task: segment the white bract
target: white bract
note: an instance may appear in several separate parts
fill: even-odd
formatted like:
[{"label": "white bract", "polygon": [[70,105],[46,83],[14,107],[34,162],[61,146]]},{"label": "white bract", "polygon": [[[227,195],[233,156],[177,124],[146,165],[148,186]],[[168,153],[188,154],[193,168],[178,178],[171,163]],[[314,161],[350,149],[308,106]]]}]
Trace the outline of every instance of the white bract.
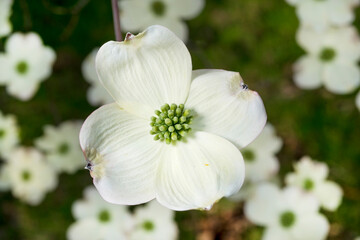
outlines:
[{"label": "white bract", "polygon": [[357,107],[359,110],[360,112],[360,91],[356,96],[355,103]]},{"label": "white bract", "polygon": [[96,58],[96,67],[100,80],[116,102],[99,108],[87,118],[80,132],[80,144],[86,156],[94,183],[103,198],[112,203],[132,205],[147,202],[155,198],[163,205],[174,210],[203,209],[208,208],[221,197],[231,195],[240,189],[244,178],[244,164],[242,156],[238,149],[247,145],[260,133],[266,122],[266,113],[260,96],[246,87],[238,73],[221,70],[202,70],[192,71],[191,57],[184,43],[165,27],[153,26],[137,36],[128,34],[124,42],[108,42],[101,47]]},{"label": "white bract", "polygon": [[7,162],[2,166],[0,180],[4,181],[1,185],[2,189],[10,188],[14,196],[27,203],[33,205],[38,205],[43,199],[46,193],[54,189],[57,184],[57,177],[56,173],[51,166],[46,163],[43,155],[35,149],[31,148],[18,148],[13,151],[9,157]]},{"label": "white bract", "polygon": [[325,240],[329,230],[329,224],[326,218],[318,212],[319,208],[318,201],[311,195],[303,193],[300,189],[292,187],[281,190],[276,186],[269,183],[265,183],[258,186],[253,195],[246,203],[244,209],[246,217],[255,224],[266,227],[262,240]]},{"label": "white bract", "polygon": [[0,157],[4,158],[6,161],[6,158],[17,145],[19,142],[19,130],[15,116],[11,115],[4,115],[0,110]]},{"label": "white bract", "polygon": [[84,167],[83,154],[79,145],[78,137],[82,123],[81,121],[68,121],[63,123],[57,127],[51,126],[44,126],[44,135],[36,140],[35,143],[36,147],[45,152],[47,160],[58,172],[74,173],[76,171]]},{"label": "white bract", "polygon": [[296,186],[301,188],[307,192],[315,195],[318,200],[323,208],[330,211],[335,211],[339,206],[342,200],[343,192],[339,185],[334,182],[326,180],[329,171],[328,166],[324,163],[313,161],[310,157],[304,156],[306,157],[301,158],[299,162],[294,165],[295,172],[287,175],[285,179],[287,185],[292,186]]},{"label": "white bract", "polygon": [[299,59],[294,66],[295,75],[294,80],[298,87],[306,89],[314,89],[319,87],[323,84],[327,90],[337,94],[345,94],[353,92],[360,84],[360,71],[357,64],[360,57],[360,42],[357,30],[353,27],[345,27],[337,29],[333,28],[323,33],[317,33],[306,28],[302,28],[298,31],[297,38],[298,43],[304,48],[307,54]]},{"label": "white bract", "polygon": [[11,8],[13,3],[13,0],[1,0],[0,3],[0,38],[6,36],[12,31],[12,27],[11,23],[9,19],[12,12]]},{"label": "white bract", "polygon": [[114,102],[113,98],[112,98],[102,85],[98,78],[96,71],[95,64],[95,58],[98,51],[98,48],[94,49],[93,49],[91,53],[86,57],[82,64],[82,72],[83,76],[87,82],[91,85],[87,93],[87,98],[89,103],[95,106],[97,105],[101,105],[110,103]]},{"label": "white bract", "polygon": [[306,27],[309,27],[317,31],[323,31],[327,29],[332,26],[342,27],[347,25],[352,22],[355,18],[354,9],[360,2],[359,0],[285,0],[290,4],[296,7],[296,12],[301,24]]},{"label": "white bract", "polygon": [[134,215],[135,226],[130,235],[130,240],[173,240],[177,239],[178,229],[175,221],[174,220],[175,215],[174,212],[162,206],[155,201],[152,201],[145,206],[136,208]]},{"label": "white bract", "polygon": [[271,124],[267,124],[259,136],[250,144],[246,147],[241,150],[243,157],[245,161],[245,169],[246,173],[245,178],[246,181],[255,182],[269,180],[275,176],[278,172],[279,168],[279,163],[276,155],[280,150],[282,146],[282,142],[281,138],[277,137],[274,128]]},{"label": "white bract", "polygon": [[15,33],[10,36],[5,45],[5,53],[0,53],[0,84],[6,85],[7,92],[11,95],[16,97],[23,101],[28,100],[35,94],[39,86],[39,83],[49,77],[52,71],[52,66],[56,57],[55,52],[49,47],[44,46],[42,41],[39,35],[35,33],[29,33],[25,34],[19,33]]},{"label": "white bract", "polygon": [[96,240],[100,239],[107,240],[123,240],[128,239],[126,236],[133,226],[133,220],[126,208],[127,207],[111,204],[103,200],[94,187],[87,187],[84,191],[84,199],[76,201],[72,207],[72,212],[76,222],[69,227],[67,231],[67,238],[70,240]]},{"label": "white bract", "polygon": [[205,4],[205,0],[129,0],[122,0],[120,3],[120,15],[122,27],[125,31],[139,32],[144,30],[148,27],[155,24],[164,26],[168,28],[184,41],[186,41],[188,37],[188,27],[182,19],[191,19],[197,16],[202,10]]}]

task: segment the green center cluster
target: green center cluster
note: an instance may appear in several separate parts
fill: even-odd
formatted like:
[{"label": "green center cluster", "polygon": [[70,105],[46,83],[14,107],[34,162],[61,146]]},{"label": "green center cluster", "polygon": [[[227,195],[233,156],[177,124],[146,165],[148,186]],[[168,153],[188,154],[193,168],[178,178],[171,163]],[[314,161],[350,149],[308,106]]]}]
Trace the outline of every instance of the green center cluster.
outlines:
[{"label": "green center cluster", "polygon": [[70,148],[68,144],[67,143],[63,143],[61,144],[60,144],[58,148],[58,152],[63,155],[69,152]]},{"label": "green center cluster", "polygon": [[26,182],[30,180],[31,178],[31,174],[28,170],[24,170],[22,173],[22,175],[21,175],[23,180]]},{"label": "green center cluster", "polygon": [[23,61],[21,61],[16,65],[16,69],[18,73],[23,74],[27,73],[28,69],[28,65],[27,62]]},{"label": "green center cluster", "polygon": [[151,135],[155,135],[154,140],[158,140],[166,142],[167,144],[174,143],[179,140],[183,140],[184,138],[191,130],[190,126],[192,122],[193,117],[191,115],[190,110],[184,108],[184,104],[180,104],[179,106],[175,104],[166,104],[161,107],[161,111],[157,110],[155,112],[156,116],[151,117],[150,127],[151,125],[152,129],[150,132]]},{"label": "green center cluster", "polygon": [[110,218],[110,214],[109,211],[105,210],[103,210],[98,214],[98,218],[100,222],[105,222],[103,223],[108,222],[109,222],[111,217]]},{"label": "green center cluster", "polygon": [[145,221],[144,221],[142,225],[143,229],[146,231],[150,231],[154,230],[155,227],[153,222],[149,220]]},{"label": "green center cluster", "polygon": [[304,180],[303,184],[303,188],[308,191],[312,190],[314,187],[314,182],[310,179],[308,178]]},{"label": "green center cluster", "polygon": [[163,16],[165,13],[166,7],[164,3],[162,2],[164,1],[154,1],[151,6],[152,10],[155,14],[155,15],[159,16]]},{"label": "green center cluster", "polygon": [[296,218],[295,214],[291,211],[286,211],[282,213],[280,217],[280,222],[283,227],[288,228],[294,225]]},{"label": "green center cluster", "polygon": [[331,61],[336,57],[336,53],[334,49],[333,48],[329,48],[327,47],[323,49],[320,53],[320,59],[325,62],[327,62]]},{"label": "green center cluster", "polygon": [[242,154],[245,161],[249,162],[253,162],[255,159],[255,153],[252,151],[248,149],[246,149],[242,151]]},{"label": "green center cluster", "polygon": [[4,129],[0,129],[0,139],[4,137],[5,135],[5,130]]}]

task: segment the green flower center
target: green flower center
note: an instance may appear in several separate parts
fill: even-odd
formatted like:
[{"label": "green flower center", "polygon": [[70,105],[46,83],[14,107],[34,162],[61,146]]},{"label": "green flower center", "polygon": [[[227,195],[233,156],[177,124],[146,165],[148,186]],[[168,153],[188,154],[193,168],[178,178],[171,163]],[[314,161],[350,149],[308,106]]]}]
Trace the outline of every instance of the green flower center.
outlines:
[{"label": "green flower center", "polygon": [[336,57],[336,53],[334,49],[330,48],[326,47],[328,48],[324,48],[320,53],[320,58],[323,62],[327,62],[331,61]]},{"label": "green flower center", "polygon": [[31,178],[31,174],[28,170],[24,170],[21,175],[22,179],[26,182],[30,180]]},{"label": "green flower center", "polygon": [[190,125],[191,125],[193,117],[192,118],[190,110],[184,108],[184,104],[180,104],[178,107],[176,104],[166,104],[161,107],[161,111],[157,110],[155,112],[156,116],[151,117],[150,127],[151,125],[152,129],[150,132],[151,135],[155,135],[154,138],[155,141],[159,140],[167,143],[168,144],[172,143],[174,144],[179,140],[184,140],[186,135],[191,131]]},{"label": "green flower center", "polygon": [[4,129],[0,129],[0,139],[4,137],[6,132],[5,131]]},{"label": "green flower center", "polygon": [[109,222],[111,217],[110,218],[110,214],[109,211],[105,210],[103,210],[99,213],[98,217],[99,221],[105,223],[105,222]]},{"label": "green flower center", "polygon": [[58,152],[63,155],[64,154],[68,153],[69,151],[69,145],[66,143],[62,143],[58,148]]},{"label": "green flower center", "polygon": [[253,151],[246,149],[243,152],[242,150],[242,154],[245,161],[250,162],[254,161],[255,159],[255,153]]},{"label": "green flower center", "polygon": [[28,70],[28,66],[27,62],[23,61],[21,61],[17,63],[16,68],[16,69],[18,73],[24,75],[22,74],[26,74]]},{"label": "green flower center", "polygon": [[142,228],[146,231],[150,231],[154,230],[155,226],[154,223],[148,220],[146,221],[142,224]]},{"label": "green flower center", "polygon": [[286,211],[282,213],[280,217],[280,222],[283,227],[288,228],[289,228],[294,225],[296,218],[295,214],[293,212],[289,211]]},{"label": "green flower center", "polygon": [[307,178],[303,183],[303,189],[307,190],[308,191],[312,190],[314,187],[314,183],[311,179]]},{"label": "green flower center", "polygon": [[154,1],[151,6],[152,11],[156,14],[155,15],[159,16],[163,16],[165,14],[166,6],[162,1]]}]

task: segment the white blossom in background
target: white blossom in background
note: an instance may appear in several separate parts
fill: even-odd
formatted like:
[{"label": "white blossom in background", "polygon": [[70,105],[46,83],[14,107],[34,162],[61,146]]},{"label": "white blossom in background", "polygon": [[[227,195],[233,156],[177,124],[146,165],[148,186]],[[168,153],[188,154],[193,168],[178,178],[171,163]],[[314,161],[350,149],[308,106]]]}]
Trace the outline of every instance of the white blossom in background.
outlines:
[{"label": "white blossom in background", "polygon": [[360,57],[360,42],[357,30],[351,26],[337,29],[333,28],[323,33],[317,33],[309,29],[302,28],[298,31],[297,38],[298,43],[304,48],[307,54],[299,59],[294,66],[294,80],[297,86],[304,89],[314,89],[324,85],[327,90],[336,94],[345,94],[353,92],[360,84],[360,71],[357,63]]},{"label": "white blossom in background", "polygon": [[5,53],[0,53],[0,85],[6,85],[6,89],[9,94],[23,101],[29,100],[35,94],[39,87],[40,82],[44,81],[51,75],[52,67],[56,57],[54,50],[49,47],[44,46],[42,41],[39,35],[35,33],[29,33],[25,34],[21,33],[13,33],[7,40],[5,46]]},{"label": "white blossom in background", "polygon": [[356,96],[355,102],[358,109],[360,112],[360,91]]},{"label": "white blossom in background", "polygon": [[177,240],[178,230],[176,223],[174,219],[175,215],[174,212],[162,206],[157,202],[157,201],[153,201],[142,207],[137,207],[134,214],[134,228],[131,232],[129,239],[134,240]]},{"label": "white blossom in background", "polygon": [[98,105],[102,105],[114,102],[113,98],[112,98],[102,85],[98,78],[96,71],[95,64],[95,58],[98,51],[98,47],[92,50],[92,51],[85,59],[82,64],[82,72],[83,76],[87,82],[91,85],[87,93],[87,98],[89,103],[94,106]]},{"label": "white blossom in background", "polygon": [[12,115],[4,115],[0,110],[0,157],[4,158],[6,160],[7,157],[11,152],[17,145],[19,142],[19,126],[18,128],[16,117]]},{"label": "white blossom in background", "polygon": [[355,17],[354,8],[359,5],[360,1],[358,0],[285,0],[291,5],[296,6],[296,12],[301,24],[305,27],[311,28],[318,32],[323,31],[327,29],[332,26],[341,27],[346,26],[354,21]]},{"label": "white blossom in background", "polygon": [[152,25],[161,25],[166,27],[175,33],[180,38],[185,42],[188,38],[188,28],[186,24],[183,20],[186,20],[194,18],[201,12],[205,4],[205,0],[129,0],[120,0],[120,14],[122,29],[133,32],[140,32]]},{"label": "white blossom in background", "polygon": [[330,181],[326,180],[329,171],[328,166],[324,163],[313,161],[310,157],[304,156],[306,157],[301,158],[299,162],[294,165],[295,172],[286,175],[285,181],[288,186],[295,186],[301,188],[307,192],[315,195],[318,200],[323,208],[330,211],[335,211],[339,206],[342,200],[343,192],[341,188],[337,183]]},{"label": "white blossom in background", "polygon": [[56,171],[60,172],[73,173],[80,169],[83,169],[84,165],[83,156],[78,140],[78,137],[82,123],[81,121],[66,121],[57,127],[48,125],[44,127],[44,135],[34,141],[37,148],[43,151],[46,155],[47,161],[54,167]]},{"label": "white blossom in background", "polygon": [[252,197],[246,202],[244,209],[245,215],[249,220],[255,224],[262,226],[266,228],[262,237],[263,240],[325,240],[329,230],[329,224],[327,220],[323,215],[319,213],[319,207],[318,202],[315,197],[309,194],[306,194],[298,188],[290,187],[281,190],[275,185],[269,183],[265,183],[258,186]]},{"label": "white blossom in background", "polygon": [[247,199],[248,196],[250,196],[252,191],[256,188],[256,184],[260,183],[264,181],[274,181],[277,174],[279,170],[279,163],[276,155],[280,150],[283,143],[281,138],[276,135],[275,129],[272,125],[268,123],[263,130],[259,136],[250,144],[241,150],[245,163],[245,181],[244,185],[237,194],[233,195],[231,199],[239,201]]},{"label": "white blossom in background", "polygon": [[102,199],[101,197],[94,187],[87,187],[84,191],[84,199],[75,202],[72,207],[72,211],[73,215],[76,220],[67,230],[67,239],[72,240],[100,240],[98,239],[107,240],[128,240],[127,236],[133,227],[133,219],[124,205],[122,206],[111,204]]},{"label": "white blossom in background", "polygon": [[12,14],[12,9],[13,0],[1,0],[0,3],[0,38],[6,36],[12,31],[12,27],[11,23],[9,19],[11,14]]},{"label": "white blossom in background", "polygon": [[160,204],[174,210],[207,209],[220,199],[238,192],[243,182],[245,169],[242,155],[238,149],[251,143],[262,130],[266,122],[266,114],[263,103],[258,93],[248,89],[241,78],[239,73],[221,70],[202,70],[192,71],[191,57],[184,43],[174,34],[163,26],[153,26],[136,36],[128,34],[124,42],[108,42],[101,47],[96,57],[96,66],[99,77],[105,87],[116,102],[102,107],[93,112],[86,120],[80,132],[80,144],[88,162],[88,167],[93,178],[93,182],[104,199],[113,203],[131,205],[140,204],[156,198]]},{"label": "white blossom in background", "polygon": [[57,175],[51,166],[47,164],[42,154],[37,150],[33,148],[25,148],[21,147],[13,151],[6,162],[2,166],[0,180],[3,181],[0,185],[2,190],[11,189],[13,195],[23,201],[31,205],[38,205],[43,199],[46,193],[54,189],[57,185]]}]

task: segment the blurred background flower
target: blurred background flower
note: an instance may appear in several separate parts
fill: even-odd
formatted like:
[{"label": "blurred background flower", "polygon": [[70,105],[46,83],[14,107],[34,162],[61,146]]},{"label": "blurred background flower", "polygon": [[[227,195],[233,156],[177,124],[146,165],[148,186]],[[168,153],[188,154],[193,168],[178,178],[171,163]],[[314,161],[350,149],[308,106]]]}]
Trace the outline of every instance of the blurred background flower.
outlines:
[{"label": "blurred background flower", "polygon": [[[114,206],[102,200],[93,187],[88,171],[82,169],[86,164],[77,141],[78,126],[73,119],[83,120],[98,106],[112,101],[99,83],[94,64],[97,47],[114,38],[111,2],[83,0],[64,0],[18,1],[0,0],[0,7],[0,210],[0,240],[88,239],[99,237],[107,239],[159,239],[159,235],[181,240],[257,240],[279,238],[285,234],[285,239],[309,240],[313,239],[354,240],[360,235],[360,149],[360,130],[358,126],[360,119],[359,66],[359,40],[360,12],[358,0],[267,0],[152,1],[120,0],[119,5],[123,31],[140,32],[151,24],[162,24],[170,28],[185,41],[190,52],[194,69],[224,69],[239,72],[249,86],[260,94],[264,102],[271,127],[266,127],[255,141],[241,150],[248,166],[247,183],[234,198],[221,200],[209,211],[173,212],[152,202],[142,206]],[[202,100],[211,114],[215,106],[230,116],[240,113],[226,107],[212,104],[211,98]],[[320,186],[331,182],[334,191],[325,191]],[[303,170],[303,156],[311,156],[307,161],[307,171]],[[76,213],[75,208],[82,208],[81,214]],[[311,224],[298,224],[304,221]]]}]

